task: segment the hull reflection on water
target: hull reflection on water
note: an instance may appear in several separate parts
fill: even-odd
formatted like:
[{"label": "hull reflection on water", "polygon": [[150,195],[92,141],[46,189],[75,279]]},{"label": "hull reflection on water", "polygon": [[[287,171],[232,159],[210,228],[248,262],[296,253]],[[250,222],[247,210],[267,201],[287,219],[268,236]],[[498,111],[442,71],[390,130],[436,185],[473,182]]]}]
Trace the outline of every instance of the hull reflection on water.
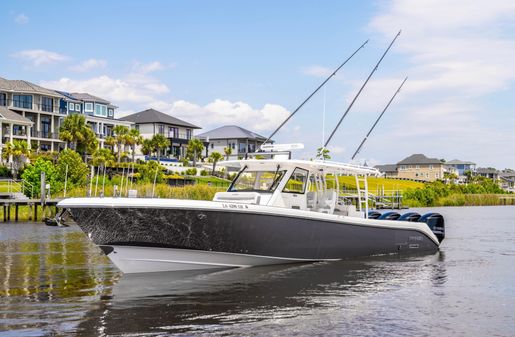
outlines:
[{"label": "hull reflection on water", "polygon": [[88,313],[78,332],[86,334],[102,330],[106,335],[126,333],[143,334],[157,331],[169,333],[199,333],[212,332],[213,326],[217,329],[233,329],[240,334],[247,334],[237,327],[250,322],[266,322],[279,317],[292,319],[297,324],[305,318],[306,309],[329,315],[338,314],[344,301],[348,301],[351,306],[360,301],[360,297],[366,297],[414,282],[426,282],[434,285],[446,281],[445,270],[435,265],[443,259],[442,253],[436,255],[410,258],[388,257],[322,263],[268,266],[222,270],[210,273],[195,271],[124,275],[113,289],[112,298],[97,309]]}]

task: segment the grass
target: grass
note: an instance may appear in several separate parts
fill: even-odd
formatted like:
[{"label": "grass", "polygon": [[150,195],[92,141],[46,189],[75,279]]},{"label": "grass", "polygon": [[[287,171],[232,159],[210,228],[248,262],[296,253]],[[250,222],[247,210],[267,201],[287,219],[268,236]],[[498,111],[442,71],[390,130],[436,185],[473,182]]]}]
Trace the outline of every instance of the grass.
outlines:
[{"label": "grass", "polygon": [[[424,183],[407,180],[396,179],[377,177],[369,177],[367,180],[370,193],[377,193],[382,190],[387,191],[399,191],[401,192],[408,189],[424,188]],[[341,187],[345,186],[345,188],[350,189],[356,189],[356,181],[354,176],[339,176],[339,182]],[[364,185],[361,181],[360,188],[364,188]]]}]

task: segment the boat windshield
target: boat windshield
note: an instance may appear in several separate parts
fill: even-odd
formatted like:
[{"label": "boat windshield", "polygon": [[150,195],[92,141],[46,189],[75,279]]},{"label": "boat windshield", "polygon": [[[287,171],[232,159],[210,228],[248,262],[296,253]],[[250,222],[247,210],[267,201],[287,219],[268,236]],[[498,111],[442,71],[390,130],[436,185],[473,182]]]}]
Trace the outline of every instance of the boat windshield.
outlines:
[{"label": "boat windshield", "polygon": [[286,170],[280,170],[279,168],[275,171],[265,171],[261,170],[257,171],[252,171],[245,168],[245,169],[241,171],[233,182],[228,190],[230,192],[266,192],[270,193],[274,192],[282,178],[286,172]]}]

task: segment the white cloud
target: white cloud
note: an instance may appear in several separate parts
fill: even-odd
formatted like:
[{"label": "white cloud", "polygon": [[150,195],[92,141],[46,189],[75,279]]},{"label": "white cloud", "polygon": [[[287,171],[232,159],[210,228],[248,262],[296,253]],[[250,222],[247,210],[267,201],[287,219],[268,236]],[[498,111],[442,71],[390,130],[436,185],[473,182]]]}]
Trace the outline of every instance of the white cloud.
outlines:
[{"label": "white cloud", "polygon": [[305,67],[301,69],[301,72],[306,75],[316,77],[328,77],[333,71],[329,68],[318,65],[315,65],[311,66]]},{"label": "white cloud", "polygon": [[17,15],[14,20],[16,24],[27,24],[29,21],[29,17],[22,13],[18,15]]},{"label": "white cloud", "polygon": [[27,61],[34,66],[38,66],[55,63],[60,63],[68,60],[69,58],[67,56],[57,53],[45,50],[39,49],[35,49],[33,50],[26,50],[17,52],[12,55],[12,57],[20,59]]},{"label": "white cloud", "polygon": [[97,59],[91,58],[87,60],[86,60],[75,66],[72,66],[70,69],[74,71],[81,72],[86,72],[94,69],[101,68],[105,68],[107,64],[107,61],[101,59]]},{"label": "white cloud", "polygon": [[135,73],[144,74],[146,74],[166,69],[167,67],[162,64],[162,63],[158,61],[154,61],[149,63],[141,63],[137,61],[136,60],[133,64],[133,69]]}]

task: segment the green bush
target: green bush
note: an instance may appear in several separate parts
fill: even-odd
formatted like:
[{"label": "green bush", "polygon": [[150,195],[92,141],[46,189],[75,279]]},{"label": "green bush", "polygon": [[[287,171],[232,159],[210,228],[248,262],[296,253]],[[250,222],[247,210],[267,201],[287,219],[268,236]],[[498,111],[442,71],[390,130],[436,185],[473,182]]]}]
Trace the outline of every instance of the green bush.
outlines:
[{"label": "green bush", "polygon": [[11,178],[12,176],[11,170],[6,166],[2,165],[0,167],[0,177],[7,178]]},{"label": "green bush", "polygon": [[32,164],[27,165],[21,177],[25,181],[30,183],[30,185],[25,185],[25,189],[24,193],[27,195],[31,195],[31,190],[34,194],[34,196],[40,195],[41,179],[41,172],[45,172],[46,178],[46,184],[50,184],[50,189],[51,195],[62,191],[64,182],[60,177],[56,166],[50,161],[43,158],[39,158]]},{"label": "green bush", "polygon": [[206,170],[201,170],[200,173],[201,176],[205,176],[209,175],[209,172]]},{"label": "green bush", "polygon": [[191,169],[187,169],[185,172],[186,175],[196,175],[197,173],[197,169],[195,168],[189,168]]},{"label": "green bush", "polygon": [[64,185],[65,178],[67,177],[67,187],[83,186],[86,184],[87,176],[89,172],[88,166],[84,163],[81,156],[76,152],[70,149],[66,149],[60,153],[57,162],[57,171],[60,178]]},{"label": "green bush", "polygon": [[160,183],[164,181],[164,169],[158,162],[154,161],[149,161],[144,164],[136,166],[139,174],[139,182],[153,183],[156,178],[156,183]]}]

